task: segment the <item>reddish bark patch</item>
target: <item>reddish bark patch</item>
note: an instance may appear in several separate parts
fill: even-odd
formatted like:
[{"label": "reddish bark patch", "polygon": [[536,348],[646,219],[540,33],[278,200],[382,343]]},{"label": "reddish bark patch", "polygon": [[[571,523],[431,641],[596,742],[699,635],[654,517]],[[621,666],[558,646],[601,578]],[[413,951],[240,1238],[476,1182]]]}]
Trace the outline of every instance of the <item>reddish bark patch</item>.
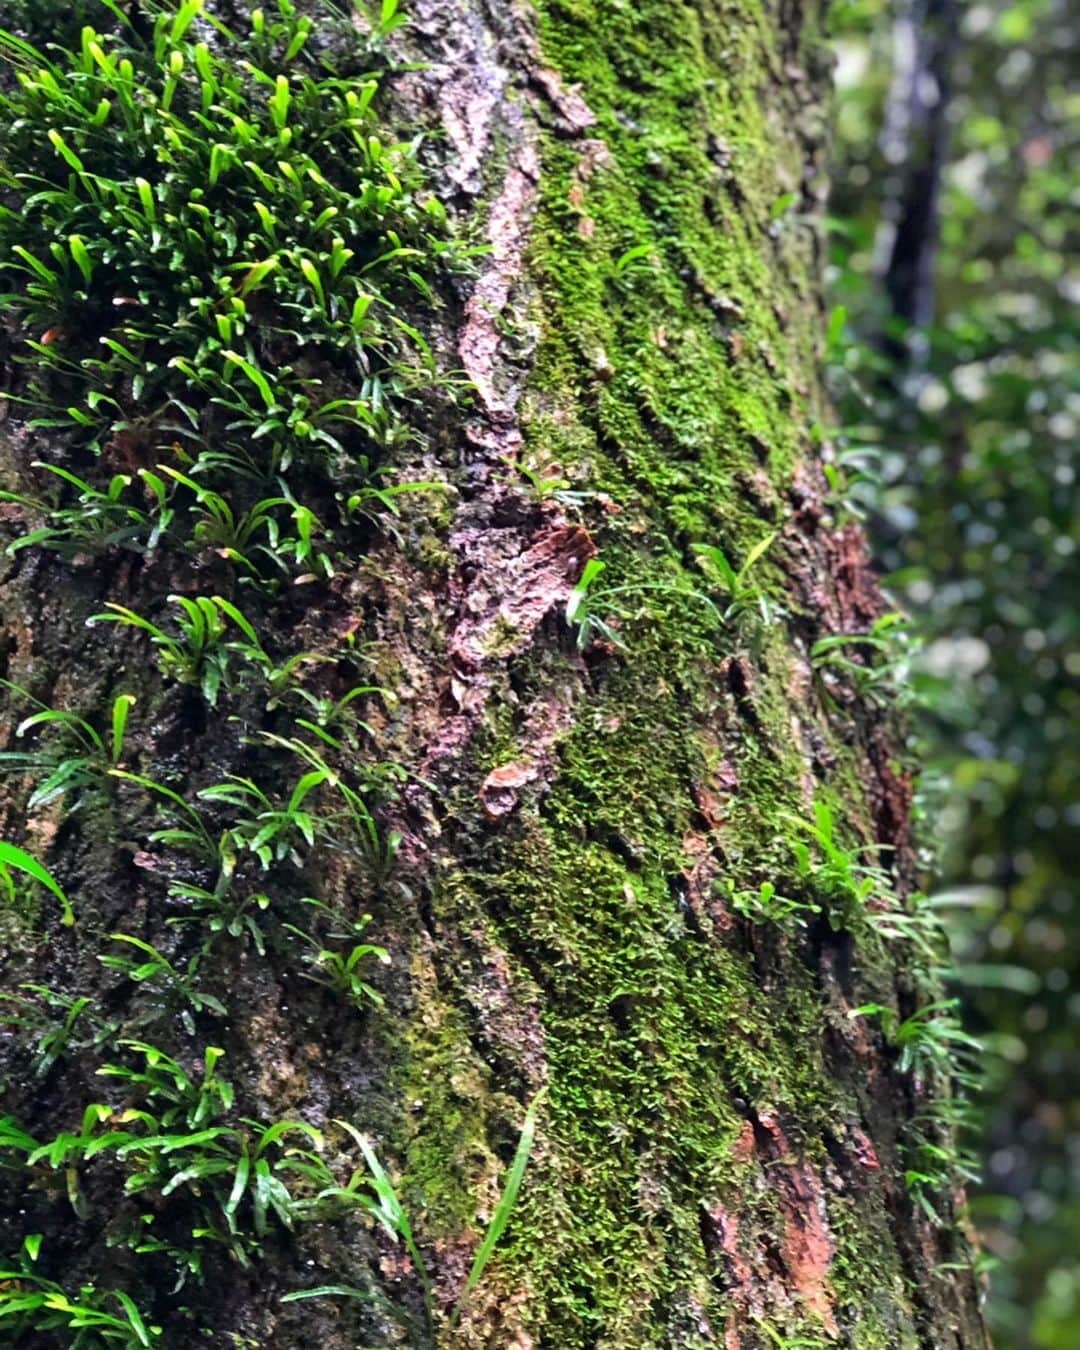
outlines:
[{"label": "reddish bark patch", "polygon": [[805,1161],[793,1159],[791,1147],[775,1115],[765,1111],[758,1116],[758,1150],[771,1163],[768,1172],[772,1186],[778,1192],[783,1219],[784,1232],[780,1252],[792,1286],[806,1311],[819,1318],[830,1334],[836,1330],[832,1312],[832,1296],[828,1286],[828,1271],[834,1248],[825,1219],[825,1198],[821,1177]]},{"label": "reddish bark patch", "polygon": [[745,1121],[735,1142],[732,1146],[731,1155],[734,1161],[738,1163],[745,1163],[753,1156],[755,1148],[755,1138],[753,1126],[750,1121]]},{"label": "reddish bark patch", "polygon": [[718,1202],[703,1207],[702,1236],[707,1250],[721,1254],[734,1305],[726,1334],[727,1344],[738,1346],[740,1331],[768,1311],[794,1302],[803,1313],[817,1319],[827,1334],[836,1334],[829,1270],[835,1247],[827,1224],[823,1181],[817,1170],[796,1153],[774,1113],[763,1112],[744,1123],[731,1151],[733,1161],[760,1174],[761,1181],[777,1198],[781,1219],[780,1232],[770,1231],[766,1245],[747,1226],[740,1244],[740,1218]]},{"label": "reddish bark patch", "polygon": [[479,794],[486,814],[493,820],[510,812],[518,802],[517,789],[535,780],[540,773],[536,762],[525,760],[500,765],[489,773],[481,786]]},{"label": "reddish bark patch", "polygon": [[479,278],[465,308],[466,320],[457,343],[463,366],[472,382],[489,421],[492,444],[505,451],[517,448],[521,435],[511,421],[517,393],[500,387],[495,376],[504,364],[498,355],[502,339],[498,321],[509,300],[512,286],[521,274],[523,251],[528,235],[523,225],[531,216],[536,196],[539,166],[535,148],[529,144],[522,145],[517,162],[508,172],[489,214],[487,238],[490,249],[489,261]]},{"label": "reddish bark patch", "polygon": [[868,1170],[880,1170],[881,1165],[874,1147],[869,1137],[863,1130],[856,1128],[851,1131],[855,1147],[855,1155],[861,1165]]},{"label": "reddish bark patch", "polygon": [[566,602],[584,566],[597,551],[586,529],[577,525],[558,524],[543,528],[526,552],[510,560],[491,558],[491,574],[481,574],[463,599],[465,613],[450,639],[450,656],[458,672],[479,672],[493,655],[503,659],[527,646],[532,632],[553,607]]},{"label": "reddish bark patch", "polygon": [[480,789],[479,795],[488,818],[494,820],[507,815],[519,802],[519,789],[535,783],[541,791],[554,777],[556,770],[554,749],[559,738],[571,726],[575,689],[569,682],[563,689],[550,688],[537,697],[530,706],[519,741],[520,753],[514,760],[498,766],[487,775]]},{"label": "reddish bark patch", "polygon": [[542,89],[557,117],[561,131],[578,134],[595,123],[595,117],[577,88],[564,85],[558,73],[552,69],[541,66],[531,72],[533,84]]},{"label": "reddish bark patch", "polygon": [[707,931],[711,923],[722,931],[729,929],[733,922],[731,915],[718,896],[715,883],[721,869],[721,862],[709,839],[704,834],[688,831],[683,836],[683,849],[690,862],[680,873],[685,883],[687,902],[702,928]]},{"label": "reddish bark patch", "polygon": [[836,1328],[832,1313],[832,1296],[828,1288],[828,1271],[833,1252],[833,1243],[825,1221],[825,1201],[820,1178],[807,1164],[801,1163],[782,1171],[778,1179],[784,1223],[784,1238],[781,1251],[792,1281],[807,1311],[818,1317],[829,1332],[835,1332]]},{"label": "reddish bark patch", "polygon": [[830,573],[834,581],[840,632],[860,632],[869,626],[886,608],[872,567],[866,538],[860,527],[850,522],[828,536],[831,559]]}]

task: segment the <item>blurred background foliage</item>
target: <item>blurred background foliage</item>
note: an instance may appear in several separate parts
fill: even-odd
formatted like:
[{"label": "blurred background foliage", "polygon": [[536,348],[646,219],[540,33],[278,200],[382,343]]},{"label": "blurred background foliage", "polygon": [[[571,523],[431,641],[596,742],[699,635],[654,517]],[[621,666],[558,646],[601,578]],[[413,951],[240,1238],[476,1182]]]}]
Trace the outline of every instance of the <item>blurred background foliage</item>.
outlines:
[{"label": "blurred background foliage", "polygon": [[1080,949],[1078,745],[1080,741],[1076,479],[1080,392],[1077,245],[1080,11],[1065,0],[847,0],[832,8],[839,85],[830,226],[832,299],[847,310],[846,341],[834,356],[834,396],[845,426],[835,445],[848,510],[866,516],[896,604],[917,616],[925,642],[915,677],[923,706],[918,728],[926,770],[918,803],[927,834],[938,841],[938,876],[953,920],[956,987],[988,1048],[982,1136],[983,1184],[973,1189],[971,1210],[992,1261],[988,1312],[998,1348],[1080,1347]]}]

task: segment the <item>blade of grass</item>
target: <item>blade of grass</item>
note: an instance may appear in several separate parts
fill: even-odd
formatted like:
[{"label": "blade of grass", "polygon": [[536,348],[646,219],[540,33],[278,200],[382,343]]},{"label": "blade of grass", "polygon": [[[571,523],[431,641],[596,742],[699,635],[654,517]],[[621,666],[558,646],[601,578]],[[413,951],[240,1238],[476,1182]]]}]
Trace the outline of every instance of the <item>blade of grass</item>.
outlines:
[{"label": "blade of grass", "polygon": [[451,1327],[456,1325],[467,1299],[478,1283],[508,1223],[519,1194],[534,1139],[538,1112],[546,1093],[546,1088],[540,1088],[526,1114],[516,1152],[508,1172],[505,1185],[481,1244],[477,1251],[464,1288],[455,1305],[451,1320]]}]

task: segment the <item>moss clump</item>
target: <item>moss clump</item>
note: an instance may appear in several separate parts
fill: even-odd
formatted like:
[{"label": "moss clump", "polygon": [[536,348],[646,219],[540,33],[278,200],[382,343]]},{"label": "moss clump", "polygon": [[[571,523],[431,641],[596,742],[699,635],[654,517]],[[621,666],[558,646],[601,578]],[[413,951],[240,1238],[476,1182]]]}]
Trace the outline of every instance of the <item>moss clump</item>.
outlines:
[{"label": "moss clump", "polygon": [[730,489],[732,477],[764,460],[773,483],[785,485],[806,428],[798,387],[811,390],[813,338],[798,294],[809,284],[806,271],[778,278],[775,249],[766,232],[773,203],[793,173],[791,136],[777,140],[765,121],[758,89],[771,80],[768,36],[753,7],[649,3],[631,7],[548,3],[540,10],[543,48],[567,82],[579,84],[597,123],[583,142],[547,136],[543,201],[532,254],[548,321],[533,383],[534,437],[556,436],[556,456],[569,472],[584,472],[622,504],[639,503],[669,537],[714,540],[737,555],[744,532],[761,533],[754,504]]}]

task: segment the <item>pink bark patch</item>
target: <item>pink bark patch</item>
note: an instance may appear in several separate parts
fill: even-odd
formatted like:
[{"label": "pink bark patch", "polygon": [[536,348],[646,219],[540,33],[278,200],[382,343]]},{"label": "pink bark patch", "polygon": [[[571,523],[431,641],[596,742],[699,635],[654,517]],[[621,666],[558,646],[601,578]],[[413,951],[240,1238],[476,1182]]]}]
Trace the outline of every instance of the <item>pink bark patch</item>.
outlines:
[{"label": "pink bark patch", "polygon": [[517,803],[518,797],[517,789],[537,779],[540,771],[538,765],[532,761],[519,761],[498,766],[487,775],[479,793],[485,812],[489,818],[495,819],[509,813]]},{"label": "pink bark patch", "polygon": [[828,1286],[828,1272],[834,1249],[832,1239],[825,1220],[826,1207],[822,1182],[816,1171],[803,1161],[789,1161],[792,1150],[775,1116],[770,1113],[760,1113],[759,1124],[771,1139],[764,1150],[771,1164],[768,1174],[779,1195],[784,1225],[784,1233],[780,1253],[788,1272],[790,1284],[798,1294],[806,1311],[818,1317],[828,1333],[835,1333],[836,1327],[832,1312],[832,1296]]},{"label": "pink bark patch", "polygon": [[467,600],[474,613],[457,625],[449,648],[455,666],[462,672],[479,671],[496,650],[501,659],[527,646],[531,633],[553,607],[566,602],[587,560],[597,553],[588,531],[576,525],[559,525],[542,530],[526,553],[501,564],[498,573],[486,577],[481,587],[473,588]]}]

